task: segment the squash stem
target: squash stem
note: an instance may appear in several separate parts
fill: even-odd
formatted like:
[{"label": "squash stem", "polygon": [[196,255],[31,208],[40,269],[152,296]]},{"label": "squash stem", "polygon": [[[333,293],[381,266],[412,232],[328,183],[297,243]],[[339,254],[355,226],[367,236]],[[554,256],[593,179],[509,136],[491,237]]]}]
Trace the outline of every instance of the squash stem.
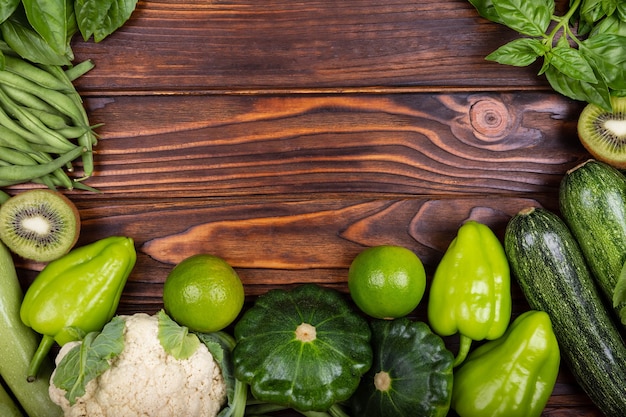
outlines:
[{"label": "squash stem", "polygon": [[469,352],[472,343],[472,339],[466,336],[461,334],[460,337],[460,343],[459,350],[453,364],[453,367],[456,367],[463,363]]},{"label": "squash stem", "polygon": [[50,351],[54,343],[54,337],[47,335],[43,335],[42,339],[40,343],[31,360],[28,370],[28,374],[27,379],[29,382],[33,382],[36,380],[40,367]]}]

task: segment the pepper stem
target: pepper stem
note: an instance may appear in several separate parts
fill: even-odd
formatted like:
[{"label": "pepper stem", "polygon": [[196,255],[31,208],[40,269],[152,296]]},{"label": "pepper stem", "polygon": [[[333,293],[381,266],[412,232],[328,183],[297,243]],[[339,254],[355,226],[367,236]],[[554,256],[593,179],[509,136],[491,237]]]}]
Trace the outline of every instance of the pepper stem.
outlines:
[{"label": "pepper stem", "polygon": [[33,382],[37,379],[37,375],[41,366],[43,362],[46,358],[52,347],[54,343],[54,337],[47,335],[43,335],[40,343],[38,347],[33,356],[29,365],[27,379],[28,382]]},{"label": "pepper stem", "polygon": [[453,367],[457,367],[464,361],[468,354],[472,343],[472,339],[466,336],[461,334],[460,337],[460,343],[459,350],[453,364]]}]

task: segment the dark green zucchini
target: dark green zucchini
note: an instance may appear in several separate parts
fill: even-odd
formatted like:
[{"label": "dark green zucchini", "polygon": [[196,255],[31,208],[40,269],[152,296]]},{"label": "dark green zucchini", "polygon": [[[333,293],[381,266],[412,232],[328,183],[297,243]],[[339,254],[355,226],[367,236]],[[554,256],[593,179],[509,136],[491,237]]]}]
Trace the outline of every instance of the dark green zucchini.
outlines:
[{"label": "dark green zucchini", "polygon": [[[585,259],[603,294],[607,303],[613,305],[613,293],[626,258],[626,178],[620,171],[605,163],[594,160],[589,160],[567,172],[561,182],[559,193],[559,203],[562,216],[580,246]],[[616,315],[620,317],[620,311],[626,303],[614,307]]]},{"label": "dark green zucchini", "polygon": [[569,367],[580,385],[599,408],[609,417],[624,416],[626,408],[626,348],[616,325],[611,318],[575,238],[563,220],[555,214],[542,208],[529,208],[521,211],[510,220],[505,231],[505,249],[513,275],[517,280],[531,308],[545,311],[550,315],[558,342],[562,351],[564,361]]}]

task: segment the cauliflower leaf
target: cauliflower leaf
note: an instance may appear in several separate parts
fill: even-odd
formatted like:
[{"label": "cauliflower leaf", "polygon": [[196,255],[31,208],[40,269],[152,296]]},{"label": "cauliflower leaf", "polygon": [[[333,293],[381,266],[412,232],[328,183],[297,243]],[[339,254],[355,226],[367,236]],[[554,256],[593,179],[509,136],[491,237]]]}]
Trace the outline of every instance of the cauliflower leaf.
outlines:
[{"label": "cauliflower leaf", "polygon": [[83,396],[88,382],[97,377],[111,367],[110,361],[121,353],[124,348],[124,335],[125,321],[117,316],[104,326],[101,332],[93,332],[87,333],[82,341],[75,346],[62,358],[55,371],[53,379],[54,385],[66,391],[65,396],[72,405],[76,403],[76,399]]},{"label": "cauliflower leaf", "polygon": [[187,359],[193,355],[200,345],[200,341],[196,335],[189,332],[187,327],[179,325],[173,320],[162,310],[158,314],[158,338],[164,350],[177,359]]}]

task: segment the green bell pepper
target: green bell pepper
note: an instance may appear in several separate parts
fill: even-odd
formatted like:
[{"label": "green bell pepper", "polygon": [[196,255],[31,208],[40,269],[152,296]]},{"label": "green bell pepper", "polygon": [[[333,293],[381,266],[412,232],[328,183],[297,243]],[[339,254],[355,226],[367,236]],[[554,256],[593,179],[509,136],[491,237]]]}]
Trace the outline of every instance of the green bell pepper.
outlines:
[{"label": "green bell pepper", "polygon": [[459,366],[468,354],[472,341],[493,340],[503,335],[510,322],[512,304],[510,287],[511,283],[509,265],[502,245],[497,237],[489,227],[473,220],[469,220],[460,227],[456,236],[449,246],[436,269],[431,285],[428,306],[428,317],[433,331],[442,336],[449,336],[460,333],[460,346],[453,366]]},{"label": "green bell pepper", "polygon": [[42,360],[48,353],[55,341],[61,346],[71,341],[80,340],[87,332],[100,331],[116,312],[123,289],[136,261],[136,252],[132,238],[120,236],[111,236],[72,250],[64,256],[46,265],[26,291],[20,310],[20,317],[24,324],[43,335],[42,339],[29,367],[29,379],[35,378]]},{"label": "green bell pepper", "polygon": [[542,413],[555,385],[559,370],[560,358],[560,351],[548,314],[538,310],[530,310],[520,315],[501,338],[486,342],[470,353],[465,361],[455,372],[451,407],[462,417],[539,417]]}]

